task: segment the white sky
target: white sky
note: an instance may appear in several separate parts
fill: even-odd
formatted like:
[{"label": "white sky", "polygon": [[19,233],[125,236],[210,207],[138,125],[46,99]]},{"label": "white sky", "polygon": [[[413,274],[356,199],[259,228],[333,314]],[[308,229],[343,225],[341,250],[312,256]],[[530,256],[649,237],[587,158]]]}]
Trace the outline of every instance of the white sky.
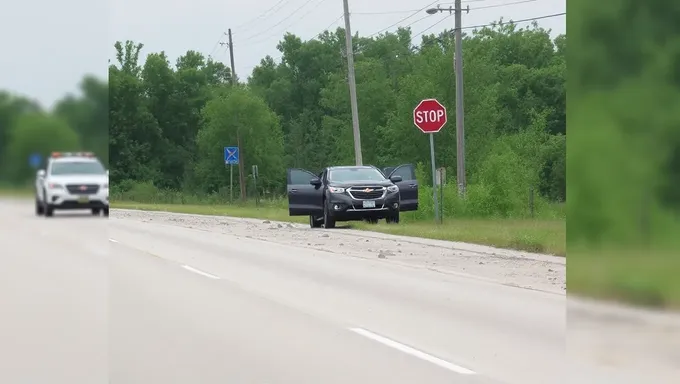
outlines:
[{"label": "white sky", "polygon": [[[111,0],[107,2],[99,0],[25,0],[12,3],[12,8],[0,11],[0,38],[4,57],[0,61],[0,89],[7,89],[34,97],[48,106],[68,92],[73,92],[84,74],[89,73],[104,77],[107,73],[107,59],[114,59],[114,41],[130,39],[145,44],[144,53],[166,51],[172,62],[191,48],[229,64],[227,49],[217,45],[219,41],[226,42],[225,30],[233,28],[236,72],[244,80],[265,55],[279,56],[276,44],[287,30],[307,40],[327,28],[334,29],[342,24],[342,0],[263,0],[253,3],[233,0]],[[566,0],[463,0],[463,6],[470,5],[470,13],[463,15],[463,27],[490,23],[500,18],[518,20],[566,12]],[[362,2],[350,0],[352,30],[364,36],[380,31],[430,4],[453,5],[451,0],[436,2],[429,0],[374,0]],[[415,34],[444,18],[442,14],[429,16],[423,11],[397,25],[410,25]],[[552,29],[555,35],[566,31],[566,16],[538,20],[541,26]],[[426,33],[436,33],[454,26],[451,17]],[[276,9],[260,18],[263,13],[277,4]]]}]

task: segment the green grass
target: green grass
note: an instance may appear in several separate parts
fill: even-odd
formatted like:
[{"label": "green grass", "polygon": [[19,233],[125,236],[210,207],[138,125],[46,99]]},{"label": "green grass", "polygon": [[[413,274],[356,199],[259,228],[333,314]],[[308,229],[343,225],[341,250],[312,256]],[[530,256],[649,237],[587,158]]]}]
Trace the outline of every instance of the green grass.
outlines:
[{"label": "green grass", "polygon": [[0,185],[0,197],[32,197],[34,192],[31,187],[22,187],[10,186]]},{"label": "green grass", "polygon": [[[350,222],[352,228],[406,236],[453,241],[459,241],[525,251],[547,253],[565,256],[566,220],[528,219],[445,219],[443,226],[430,221],[416,220],[405,214],[401,225],[387,225],[382,222],[376,225],[359,222]],[[113,202],[111,207],[155,211],[165,211],[169,212],[254,218],[301,223],[308,223],[308,217],[290,217],[286,208],[276,205],[265,204],[259,207],[248,205],[159,204],[128,202]]]},{"label": "green grass", "polygon": [[680,256],[676,250],[654,250],[648,249],[632,250],[628,249],[624,250],[609,249],[601,251],[586,250],[578,251],[572,249],[567,272],[568,292],[591,297],[615,300],[648,307],[680,309],[680,278],[677,273],[680,269]]}]

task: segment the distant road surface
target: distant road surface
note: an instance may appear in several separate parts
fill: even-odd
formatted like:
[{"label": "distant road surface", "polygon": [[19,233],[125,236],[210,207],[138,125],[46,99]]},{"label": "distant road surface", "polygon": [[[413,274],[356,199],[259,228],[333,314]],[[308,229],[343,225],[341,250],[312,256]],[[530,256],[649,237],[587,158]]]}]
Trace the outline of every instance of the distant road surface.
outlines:
[{"label": "distant road surface", "polygon": [[[100,384],[196,383],[281,384],[440,384],[529,384],[564,383],[578,374],[567,371],[565,360],[565,296],[558,292],[525,289],[391,261],[389,248],[379,250],[384,256],[362,257],[351,254],[359,238],[349,232],[282,227],[268,223],[220,218],[213,229],[202,219],[188,219],[179,215],[112,212],[110,219],[57,212],[52,219],[34,217],[31,203],[1,200],[0,213],[0,383]],[[290,240],[315,235],[302,246],[258,239],[257,231],[288,231]],[[323,241],[342,241],[343,253],[325,249]],[[602,383],[615,381],[587,381],[594,375],[585,372],[579,383]],[[253,236],[241,234],[248,225]]]}]

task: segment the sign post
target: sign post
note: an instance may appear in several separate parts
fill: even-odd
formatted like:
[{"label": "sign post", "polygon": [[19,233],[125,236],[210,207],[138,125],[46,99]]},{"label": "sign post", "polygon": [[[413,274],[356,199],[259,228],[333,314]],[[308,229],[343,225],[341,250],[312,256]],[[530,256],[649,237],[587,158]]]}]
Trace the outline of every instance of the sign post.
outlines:
[{"label": "sign post", "polygon": [[257,188],[257,181],[259,174],[258,166],[257,165],[253,165],[252,168],[252,172],[254,183],[255,192],[256,200],[256,206],[260,205],[259,204],[259,194]]},{"label": "sign post", "polygon": [[29,156],[29,164],[32,168],[37,169],[40,167],[42,160],[42,156],[38,153],[34,153]]},{"label": "sign post", "polygon": [[239,164],[239,147],[224,147],[224,157],[225,165],[229,165],[230,169],[230,203],[233,203],[233,166]]},{"label": "sign post", "polygon": [[437,193],[437,175],[435,162],[434,139],[434,134],[440,131],[447,122],[447,116],[446,109],[437,99],[424,99],[414,108],[413,113],[414,125],[424,133],[429,134],[433,188],[433,196],[435,221],[439,223],[439,205]]}]

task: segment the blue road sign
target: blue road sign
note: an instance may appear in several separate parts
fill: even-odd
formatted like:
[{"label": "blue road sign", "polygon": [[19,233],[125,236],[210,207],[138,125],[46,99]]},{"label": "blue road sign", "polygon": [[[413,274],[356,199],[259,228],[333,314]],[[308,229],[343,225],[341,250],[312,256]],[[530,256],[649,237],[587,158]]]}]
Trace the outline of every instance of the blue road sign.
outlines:
[{"label": "blue road sign", "polygon": [[225,164],[230,165],[235,165],[239,164],[239,151],[238,147],[225,147],[224,150],[224,158]]},{"label": "blue road sign", "polygon": [[36,153],[29,155],[29,165],[33,168],[39,168],[42,160],[42,156],[40,154]]}]

